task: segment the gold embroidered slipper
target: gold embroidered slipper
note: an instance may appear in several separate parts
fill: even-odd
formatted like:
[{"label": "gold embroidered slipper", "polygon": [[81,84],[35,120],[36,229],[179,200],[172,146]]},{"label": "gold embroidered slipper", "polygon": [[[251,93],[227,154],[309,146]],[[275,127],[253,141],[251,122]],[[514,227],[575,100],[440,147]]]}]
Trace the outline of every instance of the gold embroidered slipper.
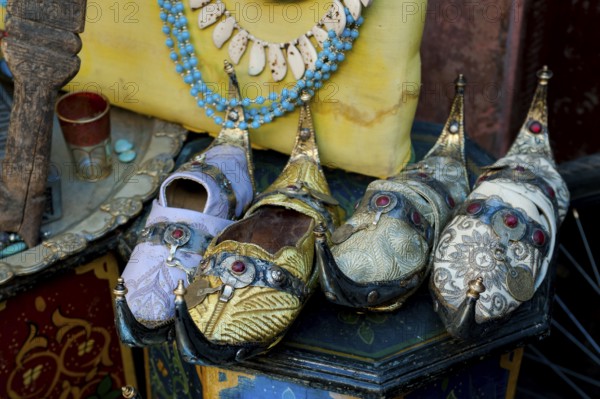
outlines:
[{"label": "gold embroidered slipper", "polygon": [[327,226],[326,236],[338,223],[342,210],[331,194],[320,163],[309,106],[305,103],[301,110],[300,121],[295,145],[288,163],[276,181],[260,195],[242,220],[228,227],[211,242],[194,281],[186,291],[181,284],[176,291],[176,338],[180,352],[187,362],[202,364],[223,364],[242,360],[268,350],[281,339],[315,289],[318,278],[314,260],[314,229],[320,225]]}]

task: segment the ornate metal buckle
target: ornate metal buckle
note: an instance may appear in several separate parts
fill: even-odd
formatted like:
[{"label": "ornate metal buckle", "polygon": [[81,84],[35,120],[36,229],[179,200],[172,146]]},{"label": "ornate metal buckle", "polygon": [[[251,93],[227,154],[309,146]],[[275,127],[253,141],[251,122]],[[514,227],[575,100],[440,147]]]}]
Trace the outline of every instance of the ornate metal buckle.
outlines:
[{"label": "ornate metal buckle", "polygon": [[186,269],[180,261],[175,258],[175,255],[178,248],[188,243],[193,232],[185,225],[177,223],[167,226],[163,235],[163,240],[169,247],[169,255],[166,260],[166,265],[170,267],[175,267],[180,269],[185,272],[189,283],[190,283],[193,277],[190,270]]},{"label": "ornate metal buckle", "polygon": [[256,267],[250,259],[246,258],[241,258],[237,256],[230,256],[222,261],[223,272],[219,276],[225,287],[220,299],[223,302],[227,302],[233,295],[234,289],[244,288],[253,283],[256,275]]}]

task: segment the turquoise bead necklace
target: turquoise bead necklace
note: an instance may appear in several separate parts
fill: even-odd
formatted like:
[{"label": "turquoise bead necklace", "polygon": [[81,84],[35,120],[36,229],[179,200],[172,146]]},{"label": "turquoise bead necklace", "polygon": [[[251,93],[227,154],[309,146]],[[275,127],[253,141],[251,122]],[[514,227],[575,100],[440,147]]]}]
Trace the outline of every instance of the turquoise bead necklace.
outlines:
[{"label": "turquoise bead necklace", "polygon": [[[211,90],[202,79],[202,74],[199,67],[195,49],[191,42],[187,19],[184,13],[185,7],[181,1],[158,0],[158,4],[160,8],[160,18],[163,22],[162,32],[167,36],[165,43],[170,50],[170,58],[175,64],[175,70],[190,87],[190,94],[195,100],[197,105],[205,110],[205,114],[212,119],[218,125],[228,128],[238,127],[242,129],[251,128],[256,129],[293,110],[302,103],[303,94],[307,94],[312,98],[316,92],[331,76],[338,68],[339,64],[345,60],[347,51],[352,49],[354,40],[360,35],[358,29],[364,21],[362,16],[355,20],[345,6],[346,25],[339,37],[333,29],[328,31],[328,39],[323,42],[322,49],[319,53],[313,69],[308,69],[302,78],[296,81],[292,88],[283,88],[280,93],[271,92],[268,97],[259,96],[253,99],[246,97],[239,101],[235,99],[228,99]],[[245,110],[245,121],[238,121],[234,119],[224,118],[216,113],[225,111],[228,105],[233,106],[242,105]]]}]

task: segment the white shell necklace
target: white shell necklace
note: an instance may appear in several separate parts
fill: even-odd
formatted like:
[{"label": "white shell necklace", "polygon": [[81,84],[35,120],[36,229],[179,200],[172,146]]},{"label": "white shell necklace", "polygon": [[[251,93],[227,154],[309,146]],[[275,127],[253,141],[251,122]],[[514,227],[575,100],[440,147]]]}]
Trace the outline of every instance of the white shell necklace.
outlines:
[{"label": "white shell necklace", "polygon": [[274,82],[278,82],[284,79],[289,69],[297,81],[302,78],[307,70],[313,70],[318,57],[317,51],[309,38],[314,37],[319,47],[323,48],[323,43],[328,40],[328,31],[333,30],[338,36],[345,30],[347,21],[344,5],[348,8],[350,14],[354,20],[358,20],[363,7],[368,7],[374,0],[333,0],[327,13],[308,31],[297,38],[288,42],[273,43],[256,37],[240,25],[233,13],[227,10],[222,0],[190,0],[190,6],[192,10],[199,10],[198,19],[198,25],[202,30],[216,23],[212,36],[213,42],[217,48],[221,48],[229,40],[228,52],[232,63],[237,65],[247,49],[250,41],[251,46],[248,70],[249,75],[254,76],[260,75],[268,64]]}]

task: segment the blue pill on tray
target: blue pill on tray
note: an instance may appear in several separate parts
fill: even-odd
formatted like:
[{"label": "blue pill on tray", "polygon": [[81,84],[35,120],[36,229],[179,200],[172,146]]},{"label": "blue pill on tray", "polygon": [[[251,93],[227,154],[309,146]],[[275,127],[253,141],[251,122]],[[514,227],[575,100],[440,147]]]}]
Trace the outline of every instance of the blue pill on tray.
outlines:
[{"label": "blue pill on tray", "polygon": [[118,154],[124,153],[133,149],[133,144],[129,141],[125,139],[120,139],[115,142],[114,149],[115,147],[115,152]]},{"label": "blue pill on tray", "polygon": [[132,150],[128,150],[128,151],[123,152],[118,155],[118,158],[120,162],[127,163],[131,162],[136,158],[137,154],[136,152]]}]

